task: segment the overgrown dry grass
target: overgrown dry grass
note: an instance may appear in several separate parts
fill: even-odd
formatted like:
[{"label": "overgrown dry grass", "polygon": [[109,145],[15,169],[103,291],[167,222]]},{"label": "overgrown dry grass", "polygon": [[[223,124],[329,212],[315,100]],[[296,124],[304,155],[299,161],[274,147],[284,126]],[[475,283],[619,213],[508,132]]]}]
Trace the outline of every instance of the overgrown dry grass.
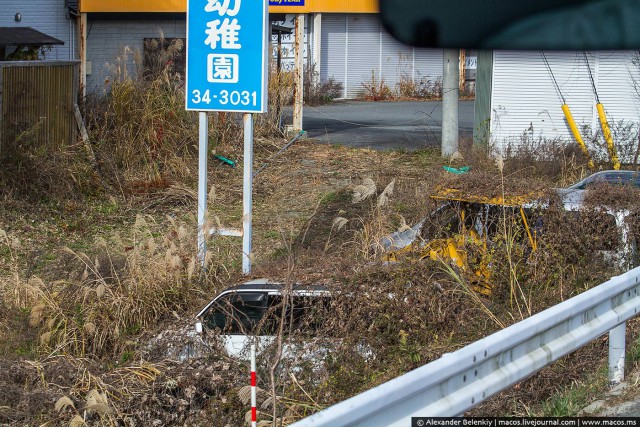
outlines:
[{"label": "overgrown dry grass", "polygon": [[[583,158],[559,143],[514,151],[498,162],[479,147],[462,150],[463,159],[442,162],[436,150],[412,153],[357,150],[299,141],[276,160],[270,158],[286,143],[277,130],[275,115],[260,122],[256,140],[256,165],[269,164],[254,180],[254,276],[286,282],[325,282],[336,295],[322,326],[314,332],[315,351],[330,348],[321,363],[277,361],[267,352],[259,358],[259,384],[264,391],[260,404],[262,421],[272,423],[273,413],[289,422],[401,374],[597,284],[616,273],[618,267],[601,257],[597,250],[612,232],[603,221],[578,233],[585,220],[568,220],[554,202],[549,189],[571,183],[588,174]],[[210,237],[206,271],[198,267],[195,256],[196,115],[184,112],[180,81],[163,69],[153,79],[111,81],[111,95],[92,104],[89,129],[100,168],[94,171],[82,150],[73,147],[52,156],[66,159],[53,168],[41,152],[26,153],[33,163],[14,163],[20,175],[0,174],[6,184],[0,192],[0,402],[0,423],[66,425],[241,425],[246,413],[246,364],[230,358],[214,344],[207,353],[186,361],[174,360],[194,345],[188,334],[195,313],[219,290],[241,280],[241,241],[226,237]],[[441,260],[406,258],[390,266],[380,263],[380,238],[429,216],[440,204],[428,197],[442,186],[489,197],[523,196],[549,199],[544,232],[537,236],[538,250],[531,252],[522,243],[524,232],[505,209],[500,214],[494,239],[486,253],[492,266],[493,293],[485,296],[474,291],[473,274]],[[242,211],[242,149],[237,117],[219,114],[211,117],[211,151],[237,161],[237,168],[211,161],[208,224],[240,228]],[[560,385],[582,376],[586,362],[545,370],[542,375],[478,409],[484,414],[524,414],[536,402],[547,398]],[[597,188],[589,193],[589,207],[624,205],[636,213],[640,198],[628,189]],[[310,341],[308,328],[288,332],[283,342],[302,345]],[[471,165],[471,173],[459,176],[443,171],[443,163],[451,166]],[[637,220],[630,230],[638,237]]]},{"label": "overgrown dry grass", "polygon": [[[33,277],[26,283],[19,283],[17,290],[26,294],[34,301],[30,311],[30,326],[40,328],[40,343],[43,351],[84,357],[88,355],[117,356],[129,350],[135,344],[129,340],[165,317],[184,313],[196,296],[204,294],[206,280],[198,275],[196,268],[196,257],[192,250],[194,233],[169,218],[170,225],[160,227],[147,221],[144,216],[138,215],[133,225],[131,238],[123,241],[117,234],[110,239],[98,238],[93,249],[97,255],[92,256],[66,248],[61,249],[83,270],[81,275],[47,284],[38,277]],[[215,262],[208,257],[210,271],[216,272]],[[207,279],[216,279],[211,274]]]}]

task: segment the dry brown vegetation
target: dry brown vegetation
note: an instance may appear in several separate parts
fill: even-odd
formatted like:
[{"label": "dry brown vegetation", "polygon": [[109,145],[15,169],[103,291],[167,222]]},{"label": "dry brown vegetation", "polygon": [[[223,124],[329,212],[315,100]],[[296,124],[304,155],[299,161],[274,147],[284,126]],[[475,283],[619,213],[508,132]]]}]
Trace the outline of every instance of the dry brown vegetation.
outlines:
[{"label": "dry brown vegetation", "polygon": [[[3,157],[0,183],[0,425],[241,425],[249,408],[246,398],[247,364],[230,358],[214,345],[205,354],[182,362],[175,359],[186,347],[194,314],[217,292],[240,281],[241,241],[226,237],[210,237],[206,271],[199,268],[195,259],[196,160],[197,122],[194,114],[184,112],[181,85],[170,73],[160,73],[153,78],[113,80],[109,97],[87,103],[86,115],[99,168],[94,169],[81,148],[73,146],[52,155],[25,144],[22,152]],[[437,150],[412,153],[357,150],[299,141],[255,178],[254,254],[255,276],[290,282],[323,282],[337,294],[316,338],[339,348],[326,355],[318,369],[303,361],[294,366],[269,351],[259,357],[260,418],[271,425],[273,415],[288,422],[385,381],[602,282],[619,269],[598,255],[599,236],[610,229],[576,232],[582,223],[566,221],[552,203],[538,252],[524,251],[513,238],[519,232],[505,225],[492,247],[494,292],[486,297],[470,290],[468,275],[442,262],[406,258],[393,265],[381,265],[375,243],[382,236],[417,222],[437,206],[429,197],[439,185],[485,195],[550,194],[549,188],[567,185],[589,173],[573,151],[559,150],[514,153],[497,164],[483,149],[467,149],[454,166],[471,165],[471,173],[457,177],[442,170]],[[235,169],[210,158],[209,223],[240,227],[242,207],[242,139],[237,116],[211,114],[211,151],[239,162]],[[602,342],[557,367],[549,369],[476,410],[478,415],[531,414],[560,387],[583,377],[587,367],[601,364]],[[278,116],[264,116],[257,124],[255,165],[263,165],[287,142],[277,133]],[[640,198],[630,189],[597,188],[589,196],[593,208],[615,202],[637,210]],[[308,341],[308,333],[302,330],[287,334],[287,342]]]}]

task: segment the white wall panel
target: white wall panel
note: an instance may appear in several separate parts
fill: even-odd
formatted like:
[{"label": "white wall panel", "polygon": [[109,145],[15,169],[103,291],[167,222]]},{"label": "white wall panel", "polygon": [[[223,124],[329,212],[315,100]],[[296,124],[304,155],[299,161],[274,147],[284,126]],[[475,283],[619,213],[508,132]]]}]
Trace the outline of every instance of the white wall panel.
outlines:
[{"label": "white wall panel", "polygon": [[[494,51],[494,57],[491,127],[492,140],[497,150],[503,150],[510,146],[516,146],[530,139],[562,139],[569,143],[575,142],[561,109],[562,100],[553,83],[552,73],[591,152],[603,154],[604,142],[601,135],[595,144],[590,142],[592,136],[601,131],[596,108],[596,99],[589,75],[588,61],[600,100],[604,106],[612,129],[617,130],[621,122],[631,126],[630,132],[613,136],[630,139],[636,133],[640,115],[640,95],[634,90],[634,81],[640,82],[639,68],[632,62],[637,53],[629,51],[585,52],[580,51],[572,52],[544,52],[550,67],[545,64],[541,51],[518,52],[510,51]],[[629,153],[621,153],[628,161]]]},{"label": "white wall panel", "polygon": [[380,82],[380,24],[376,15],[368,14],[348,14],[347,19],[348,43],[347,68],[348,72],[346,81],[347,85],[347,98],[356,98],[365,92],[363,82],[370,85],[372,81],[372,72],[376,82]]},{"label": "white wall panel", "polygon": [[516,146],[523,142],[523,134],[528,138],[563,138],[571,141],[572,137],[561,108],[563,103],[552,79],[552,72],[578,126],[593,124],[594,104],[590,80],[582,52],[544,52],[551,70],[546,66],[540,51],[495,51],[494,58],[492,104],[491,126],[492,138],[498,148],[505,148],[509,145]]}]

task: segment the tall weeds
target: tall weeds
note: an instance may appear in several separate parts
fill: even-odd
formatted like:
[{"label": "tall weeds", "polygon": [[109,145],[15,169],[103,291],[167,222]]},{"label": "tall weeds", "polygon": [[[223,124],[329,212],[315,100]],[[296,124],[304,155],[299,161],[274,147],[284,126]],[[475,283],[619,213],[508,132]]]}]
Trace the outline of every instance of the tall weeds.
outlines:
[{"label": "tall weeds", "polygon": [[197,115],[184,110],[184,91],[177,76],[164,72],[152,79],[127,79],[112,82],[110,94],[102,98],[89,100],[87,106],[88,129],[99,161],[112,184],[124,190],[130,190],[127,184],[135,181],[153,183],[159,186],[166,185],[168,180],[183,180],[194,177],[197,154],[197,140],[198,130]]},{"label": "tall weeds", "polygon": [[30,321],[32,326],[40,329],[40,344],[49,351],[67,353],[81,357],[90,354],[96,357],[116,355],[128,348],[128,339],[139,334],[164,316],[180,313],[190,307],[190,301],[197,296],[201,287],[195,275],[196,260],[192,250],[194,236],[184,226],[173,223],[163,237],[156,237],[156,226],[140,215],[134,226],[134,234],[131,241],[123,242],[117,235],[109,242],[98,238],[99,255],[93,256],[65,248],[68,255],[74,258],[85,269],[81,277],[46,284],[40,281],[22,285],[39,296],[31,311]]}]

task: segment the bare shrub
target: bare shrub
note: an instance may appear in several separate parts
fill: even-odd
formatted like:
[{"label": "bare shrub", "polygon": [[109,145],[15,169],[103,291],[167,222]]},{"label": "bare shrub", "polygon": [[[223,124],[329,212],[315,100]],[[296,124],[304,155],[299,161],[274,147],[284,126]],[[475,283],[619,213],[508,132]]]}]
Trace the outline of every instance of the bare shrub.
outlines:
[{"label": "bare shrub", "polygon": [[99,190],[100,186],[99,178],[92,169],[90,162],[82,148],[78,145],[53,147],[41,144],[39,137],[40,123],[17,135],[15,140],[3,146],[0,152],[0,193],[9,194],[13,193],[15,196],[32,199],[76,198],[84,194],[91,193]]},{"label": "bare shrub", "polygon": [[[609,124],[618,157],[622,163],[637,167],[640,150],[640,128],[637,123],[620,120],[610,120]],[[610,162],[607,145],[600,127],[594,130],[588,124],[581,128],[581,133],[586,136],[586,143],[595,161],[606,167],[610,167]]]},{"label": "bare shrub", "polygon": [[304,99],[305,103],[312,106],[323,105],[329,103],[334,99],[343,97],[343,87],[342,83],[337,81],[332,77],[331,77],[321,82],[315,64],[306,68],[304,79]]},{"label": "bare shrub", "polygon": [[87,113],[88,131],[103,172],[111,184],[122,189],[125,193],[132,190],[127,187],[127,183],[134,181],[153,183],[166,186],[171,180],[180,180],[191,177],[195,170],[188,166],[195,163],[198,131],[197,115],[184,111],[184,94],[179,76],[165,73],[156,78],[116,81],[112,83],[109,94],[101,98],[89,98],[87,102]]},{"label": "bare shrub", "polygon": [[[503,157],[507,160],[505,171],[505,175],[510,175],[516,173],[524,173],[528,176],[546,177],[552,181],[559,182],[562,186],[571,184],[585,177],[590,172],[587,166],[588,160],[576,144],[559,138],[551,139],[535,138],[528,132],[524,132],[517,141],[509,142],[502,152]],[[490,148],[490,152],[495,151]]]},{"label": "bare shrub", "polygon": [[406,99],[424,99],[429,100],[434,99],[438,99],[442,97],[442,85],[441,78],[439,78],[434,81],[426,77],[416,78],[403,74],[398,81],[397,86],[398,97]]},{"label": "bare shrub", "polygon": [[376,77],[375,71],[371,71],[371,79],[368,81],[360,83],[364,89],[362,96],[364,100],[378,101],[382,101],[391,99],[393,97],[393,93],[389,86],[385,82],[384,78],[380,78]]}]

